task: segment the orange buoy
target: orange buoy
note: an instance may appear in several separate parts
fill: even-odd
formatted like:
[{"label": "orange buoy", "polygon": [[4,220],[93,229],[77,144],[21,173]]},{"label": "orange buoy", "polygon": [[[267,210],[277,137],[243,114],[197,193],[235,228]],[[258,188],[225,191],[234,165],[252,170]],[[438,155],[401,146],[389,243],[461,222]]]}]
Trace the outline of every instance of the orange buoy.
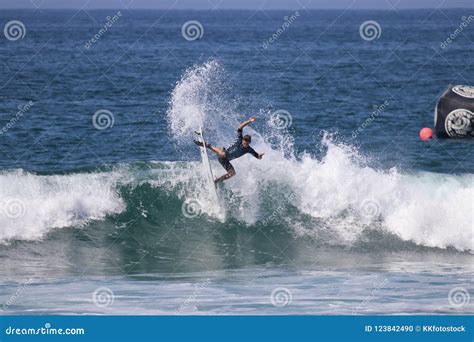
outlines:
[{"label": "orange buoy", "polygon": [[426,141],[432,138],[433,138],[433,133],[432,129],[425,127],[420,130],[419,135],[421,139],[421,140]]}]

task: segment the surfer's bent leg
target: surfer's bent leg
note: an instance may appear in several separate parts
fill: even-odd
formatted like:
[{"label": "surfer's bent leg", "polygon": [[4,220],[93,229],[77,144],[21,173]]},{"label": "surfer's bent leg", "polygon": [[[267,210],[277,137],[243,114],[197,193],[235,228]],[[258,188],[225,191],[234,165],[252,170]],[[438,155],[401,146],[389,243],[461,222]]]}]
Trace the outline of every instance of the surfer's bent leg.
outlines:
[{"label": "surfer's bent leg", "polygon": [[228,159],[226,158],[219,157],[218,160],[219,162],[224,168],[227,172],[227,173],[220,177],[215,180],[215,183],[219,183],[220,182],[228,179],[234,176],[236,173],[234,168]]},{"label": "surfer's bent leg", "polygon": [[221,158],[225,159],[226,157],[225,150],[214,146],[212,146],[208,147],[220,157],[218,158]]}]

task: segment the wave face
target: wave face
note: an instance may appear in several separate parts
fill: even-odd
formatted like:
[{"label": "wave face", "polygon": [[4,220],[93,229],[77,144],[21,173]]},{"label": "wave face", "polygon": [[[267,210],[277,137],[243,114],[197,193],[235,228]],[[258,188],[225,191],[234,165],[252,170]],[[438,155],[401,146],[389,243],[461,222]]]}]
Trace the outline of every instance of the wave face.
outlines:
[{"label": "wave face", "polygon": [[[18,170],[0,173],[0,198],[4,209],[0,214],[0,242],[6,243],[16,240],[42,240],[52,231],[68,227],[81,228],[89,226],[99,229],[102,222],[119,229],[128,226],[138,215],[150,226],[158,230],[171,223],[177,227],[183,227],[182,235],[190,227],[197,230],[208,224],[219,229],[257,229],[270,232],[278,229],[290,234],[294,239],[303,238],[312,240],[319,244],[350,246],[366,243],[376,245],[381,236],[389,237],[386,248],[416,244],[423,247],[454,248],[460,251],[473,251],[473,215],[474,174],[455,175],[415,172],[407,173],[394,168],[389,169],[377,168],[353,146],[342,142],[328,134],[314,138],[314,143],[320,147],[321,157],[306,153],[295,155],[292,136],[286,129],[279,129],[272,124],[270,112],[262,110],[258,114],[259,120],[245,131],[252,135],[252,146],[259,152],[266,152],[262,161],[248,155],[233,161],[237,174],[221,187],[226,214],[224,219],[216,217],[216,210],[208,197],[199,161],[134,163],[111,167],[105,170],[78,171],[60,175],[38,175]],[[236,109],[235,100],[230,97],[225,72],[217,61],[210,61],[186,71],[174,89],[166,115],[171,133],[178,148],[195,160],[199,155],[192,146],[193,131],[201,119],[212,143],[223,147],[233,139],[236,127],[243,118]],[[212,165],[215,175],[221,175],[224,171],[212,155]]]},{"label": "wave face", "polygon": [[[0,176],[0,197],[4,209],[0,216],[0,240],[4,243],[14,240],[35,240],[44,238],[48,232],[60,228],[70,227],[81,228],[94,221],[99,223],[107,219],[117,227],[123,227],[136,216],[143,216],[158,229],[172,221],[179,226],[200,228],[204,224],[216,225],[221,229],[242,229],[255,228],[272,230],[276,227],[286,230],[295,237],[309,237],[320,243],[334,245],[350,246],[362,242],[370,233],[394,235],[400,240],[413,242],[421,246],[442,248],[453,247],[461,251],[473,251],[472,238],[473,211],[472,207],[473,175],[453,176],[428,173],[400,174],[396,170],[380,171],[358,164],[357,154],[349,148],[328,142],[326,154],[322,160],[316,160],[307,155],[300,160],[282,159],[276,162],[260,164],[249,158],[242,158],[236,165],[238,175],[227,182],[222,190],[226,214],[225,220],[221,221],[214,216],[215,210],[207,200],[198,162],[159,162],[146,164],[121,166],[117,170],[42,176],[20,171],[3,172]],[[220,165],[213,161],[212,165],[216,173],[220,172]],[[187,209],[189,203],[196,205],[192,212]],[[262,169],[270,166],[270,170]]]}]

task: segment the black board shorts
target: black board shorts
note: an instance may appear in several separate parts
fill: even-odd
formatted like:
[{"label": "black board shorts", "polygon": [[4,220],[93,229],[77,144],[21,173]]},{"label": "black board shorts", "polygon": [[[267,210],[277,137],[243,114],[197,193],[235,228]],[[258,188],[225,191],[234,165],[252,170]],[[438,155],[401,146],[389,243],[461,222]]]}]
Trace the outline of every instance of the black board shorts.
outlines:
[{"label": "black board shorts", "polygon": [[218,157],[218,161],[223,167],[226,171],[230,171],[230,170],[234,169],[228,158],[226,158]]}]

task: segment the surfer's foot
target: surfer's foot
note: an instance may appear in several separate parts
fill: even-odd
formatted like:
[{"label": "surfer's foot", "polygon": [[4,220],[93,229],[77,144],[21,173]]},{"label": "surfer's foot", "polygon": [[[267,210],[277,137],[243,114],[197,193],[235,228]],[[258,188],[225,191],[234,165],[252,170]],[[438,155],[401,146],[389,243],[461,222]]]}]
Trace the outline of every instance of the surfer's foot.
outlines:
[{"label": "surfer's foot", "polygon": [[[202,147],[203,145],[204,144],[200,141],[194,140],[194,143],[197,145]],[[210,143],[206,143],[206,148],[211,148],[211,144]]]},{"label": "surfer's foot", "polygon": [[214,179],[214,184],[216,185],[224,181],[225,179],[225,175],[222,176]]}]

